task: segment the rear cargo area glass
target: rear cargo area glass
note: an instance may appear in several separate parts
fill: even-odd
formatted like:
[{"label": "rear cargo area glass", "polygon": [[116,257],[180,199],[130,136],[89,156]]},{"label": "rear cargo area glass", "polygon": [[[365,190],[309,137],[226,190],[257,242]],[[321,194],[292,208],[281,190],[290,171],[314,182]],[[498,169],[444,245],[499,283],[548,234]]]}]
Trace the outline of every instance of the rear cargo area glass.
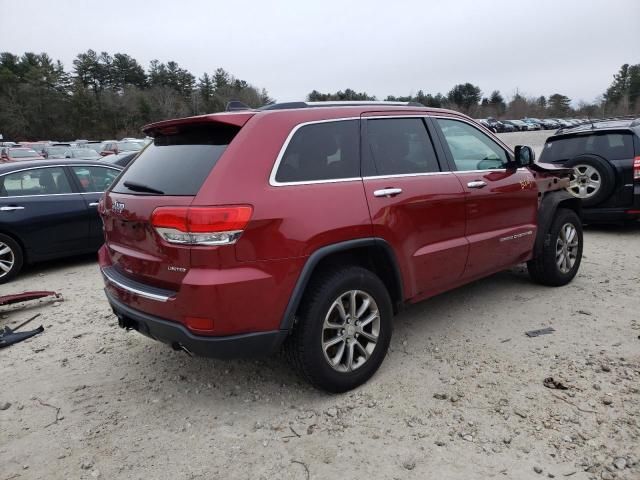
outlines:
[{"label": "rear cargo area glass", "polygon": [[239,127],[222,124],[205,124],[168,127],[156,135],[153,142],[135,159],[113,188],[112,192],[139,195],[150,195],[142,191],[133,190],[125,186],[125,182],[146,186],[165,195],[178,196],[192,196],[196,195],[204,181],[239,130]]}]

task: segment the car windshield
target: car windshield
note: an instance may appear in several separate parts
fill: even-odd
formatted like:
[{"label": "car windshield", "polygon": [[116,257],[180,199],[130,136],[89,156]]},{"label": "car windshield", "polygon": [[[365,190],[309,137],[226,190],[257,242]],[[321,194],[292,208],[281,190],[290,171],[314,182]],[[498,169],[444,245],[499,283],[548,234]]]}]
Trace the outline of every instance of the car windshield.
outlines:
[{"label": "car windshield", "polygon": [[31,149],[10,149],[9,152],[9,156],[13,158],[21,158],[38,157],[39,155],[35,150]]},{"label": "car windshield", "polygon": [[135,142],[118,142],[118,147],[119,151],[138,151],[142,149],[142,147],[139,143]]}]

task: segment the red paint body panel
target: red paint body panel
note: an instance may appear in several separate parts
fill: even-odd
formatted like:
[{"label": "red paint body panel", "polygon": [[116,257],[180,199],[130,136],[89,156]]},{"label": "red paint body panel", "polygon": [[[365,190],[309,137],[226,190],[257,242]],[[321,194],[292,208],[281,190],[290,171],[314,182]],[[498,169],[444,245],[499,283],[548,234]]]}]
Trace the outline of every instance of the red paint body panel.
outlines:
[{"label": "red paint body panel", "polygon": [[[455,175],[460,179],[466,194],[466,229],[465,234],[469,242],[469,254],[465,272],[465,278],[470,278],[492,271],[496,268],[503,268],[526,260],[532,250],[535,239],[538,204],[538,190],[532,174],[528,169],[508,169],[489,172],[456,172]],[[484,188],[468,188],[467,183],[481,180],[487,184]],[[513,239],[505,240],[515,235]]]},{"label": "red paint body panel", "polygon": [[[406,296],[411,297],[419,294],[435,283],[446,285],[452,284],[462,275],[467,257],[468,243],[464,237],[465,225],[465,200],[463,191],[459,181],[452,173],[388,178],[377,178],[365,179],[365,189],[373,223],[373,235],[384,239],[390,243],[400,264]],[[375,197],[374,191],[386,188],[400,188],[403,192],[394,197]]]}]

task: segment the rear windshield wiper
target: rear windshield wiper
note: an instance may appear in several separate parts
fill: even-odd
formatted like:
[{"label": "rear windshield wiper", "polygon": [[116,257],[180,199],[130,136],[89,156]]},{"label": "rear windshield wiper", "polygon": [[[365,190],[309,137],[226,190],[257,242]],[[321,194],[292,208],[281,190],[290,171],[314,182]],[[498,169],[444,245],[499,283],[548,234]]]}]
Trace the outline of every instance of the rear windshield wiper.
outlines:
[{"label": "rear windshield wiper", "polygon": [[162,191],[146,185],[134,182],[129,181],[125,181],[123,184],[124,186],[133,191],[151,193],[155,194],[162,195],[165,193]]}]

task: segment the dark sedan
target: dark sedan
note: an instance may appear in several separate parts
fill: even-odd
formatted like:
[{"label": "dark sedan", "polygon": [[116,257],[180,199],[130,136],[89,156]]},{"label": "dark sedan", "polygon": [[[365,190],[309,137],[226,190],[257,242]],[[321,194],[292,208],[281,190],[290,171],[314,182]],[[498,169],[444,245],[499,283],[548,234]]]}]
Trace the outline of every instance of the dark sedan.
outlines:
[{"label": "dark sedan", "polygon": [[103,242],[102,224],[97,212],[98,203],[104,191],[120,173],[121,168],[115,165],[107,165],[103,162],[74,160],[35,160],[28,163],[9,163],[0,165],[0,284],[9,281],[17,275],[24,264],[55,258],[97,251]]}]

